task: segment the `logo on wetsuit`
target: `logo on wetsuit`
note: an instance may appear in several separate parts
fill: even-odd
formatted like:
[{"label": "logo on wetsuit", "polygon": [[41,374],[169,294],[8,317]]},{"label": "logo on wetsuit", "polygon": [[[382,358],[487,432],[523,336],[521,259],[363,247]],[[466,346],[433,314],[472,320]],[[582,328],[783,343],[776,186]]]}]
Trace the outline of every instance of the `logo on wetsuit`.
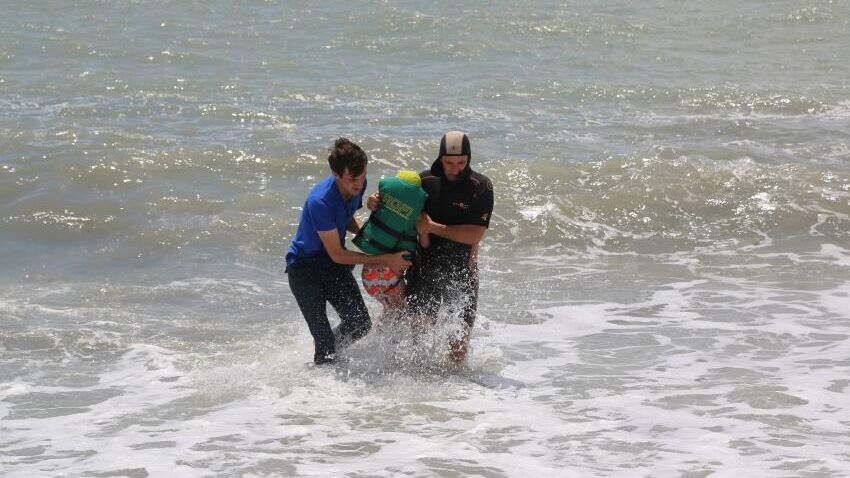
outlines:
[{"label": "logo on wetsuit", "polygon": [[452,202],[452,204],[453,206],[464,210],[468,210],[470,206],[469,205],[462,202]]}]

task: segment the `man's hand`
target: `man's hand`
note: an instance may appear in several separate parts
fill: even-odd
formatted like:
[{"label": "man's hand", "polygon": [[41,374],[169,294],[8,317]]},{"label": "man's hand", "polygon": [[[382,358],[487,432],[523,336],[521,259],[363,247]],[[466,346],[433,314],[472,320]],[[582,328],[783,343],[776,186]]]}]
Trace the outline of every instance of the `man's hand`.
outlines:
[{"label": "man's hand", "polygon": [[385,254],[384,256],[386,260],[385,264],[392,269],[397,272],[402,272],[411,266],[413,264],[407,259],[411,253],[407,251],[401,251],[395,253],[389,254]]},{"label": "man's hand", "polygon": [[375,211],[379,207],[381,198],[379,192],[375,192],[368,196],[366,206],[371,211]]},{"label": "man's hand", "polygon": [[433,222],[430,217],[427,213],[423,211],[417,220],[416,227],[420,245],[424,248],[428,248],[430,244],[430,226]]},{"label": "man's hand", "polygon": [[420,216],[417,220],[416,225],[417,232],[421,235],[422,234],[428,234],[433,232],[435,224],[428,214],[428,213],[423,211]]}]

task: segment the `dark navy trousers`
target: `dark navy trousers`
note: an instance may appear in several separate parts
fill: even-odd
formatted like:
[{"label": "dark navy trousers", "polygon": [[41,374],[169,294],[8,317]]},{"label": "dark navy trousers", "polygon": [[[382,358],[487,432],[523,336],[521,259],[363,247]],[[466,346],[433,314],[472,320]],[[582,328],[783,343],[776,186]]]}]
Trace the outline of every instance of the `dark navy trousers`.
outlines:
[{"label": "dark navy trousers", "polygon": [[[305,319],[315,343],[314,364],[320,364],[333,361],[338,348],[342,348],[365,336],[371,328],[371,320],[353,273],[353,266],[340,265],[329,261],[302,261],[288,266],[286,271],[291,290]],[[337,328],[332,330],[326,311],[327,302],[335,309],[341,321]]]}]

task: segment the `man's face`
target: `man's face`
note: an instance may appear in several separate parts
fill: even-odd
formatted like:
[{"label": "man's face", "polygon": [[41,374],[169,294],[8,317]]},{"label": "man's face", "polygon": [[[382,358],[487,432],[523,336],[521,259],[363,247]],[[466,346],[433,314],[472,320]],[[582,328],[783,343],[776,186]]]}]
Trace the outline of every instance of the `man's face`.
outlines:
[{"label": "man's face", "polygon": [[450,181],[455,181],[460,178],[460,176],[466,167],[468,162],[468,155],[452,156],[443,155],[441,159],[443,168],[446,178]]},{"label": "man's face", "polygon": [[335,179],[340,192],[344,199],[349,199],[362,191],[366,178],[366,166],[363,171],[359,176],[352,176],[349,170],[346,168],[342,176],[334,173]]}]

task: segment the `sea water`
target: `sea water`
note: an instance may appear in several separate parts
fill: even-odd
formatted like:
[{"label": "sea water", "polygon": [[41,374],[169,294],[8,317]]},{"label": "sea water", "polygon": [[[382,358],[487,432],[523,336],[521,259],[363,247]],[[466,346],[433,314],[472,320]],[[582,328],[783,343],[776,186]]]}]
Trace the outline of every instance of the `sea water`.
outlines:
[{"label": "sea water", "polygon": [[[0,475],[12,477],[403,476],[423,477],[850,476],[850,4],[842,0],[750,2],[308,2],[275,0],[89,1],[12,0],[3,4],[0,41]],[[466,130],[472,141],[472,166],[493,179],[496,209],[481,248],[480,306],[468,361],[452,365],[444,345],[458,319],[444,314],[433,328],[415,331],[405,323],[379,323],[380,307],[367,296],[376,331],[346,351],[336,367],[310,368],[313,344],[283,273],[283,258],[309,187],[327,175],[326,150],[338,136],[349,136],[368,151],[370,192],[382,175],[430,166],[445,130]]]}]

